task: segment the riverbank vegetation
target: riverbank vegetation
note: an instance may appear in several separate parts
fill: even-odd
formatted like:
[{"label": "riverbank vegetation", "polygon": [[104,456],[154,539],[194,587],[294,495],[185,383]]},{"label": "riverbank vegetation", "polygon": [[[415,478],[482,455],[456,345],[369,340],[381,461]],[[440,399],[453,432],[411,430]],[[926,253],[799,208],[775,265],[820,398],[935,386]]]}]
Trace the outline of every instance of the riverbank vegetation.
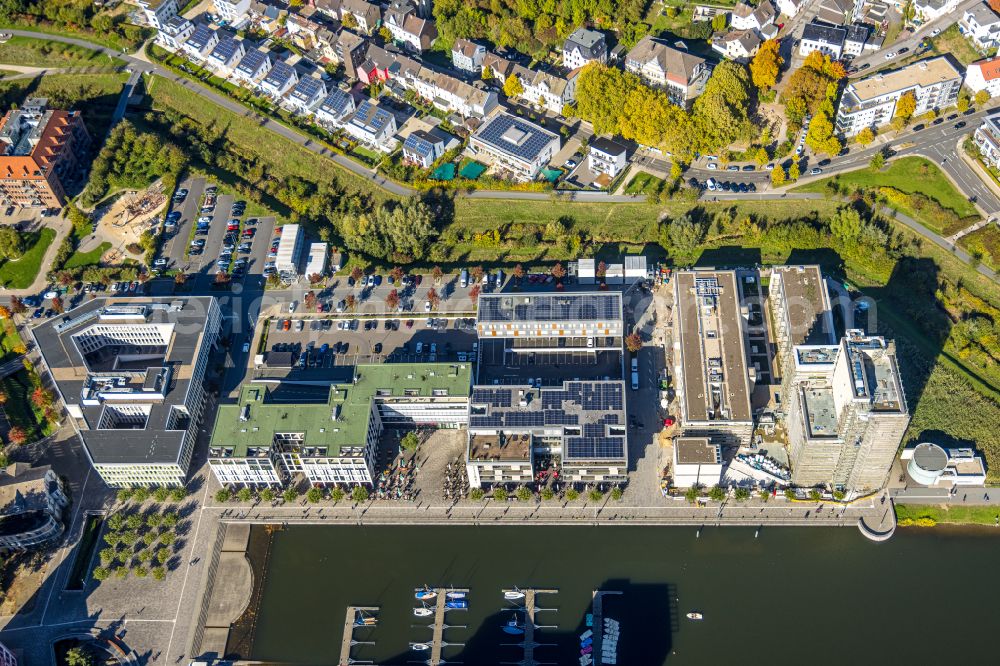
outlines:
[{"label": "riverbank vegetation", "polygon": [[130,5],[122,3],[108,8],[98,5],[90,0],[4,0],[0,5],[0,26],[83,39],[104,45],[116,50],[133,49],[150,36],[153,30],[126,22]]},{"label": "riverbank vegetation", "polygon": [[0,64],[48,68],[71,67],[92,67],[96,66],[113,67],[124,65],[123,61],[83,47],[50,40],[15,36],[0,45]]},{"label": "riverbank vegetation", "polygon": [[[984,525],[995,526],[1000,523],[1000,507],[986,506],[958,505],[954,504],[944,505],[925,505],[903,504],[896,503],[895,509],[898,525],[902,527],[914,526],[925,527],[931,527],[939,524],[954,525]],[[963,496],[963,490],[959,489],[959,496]]]}]

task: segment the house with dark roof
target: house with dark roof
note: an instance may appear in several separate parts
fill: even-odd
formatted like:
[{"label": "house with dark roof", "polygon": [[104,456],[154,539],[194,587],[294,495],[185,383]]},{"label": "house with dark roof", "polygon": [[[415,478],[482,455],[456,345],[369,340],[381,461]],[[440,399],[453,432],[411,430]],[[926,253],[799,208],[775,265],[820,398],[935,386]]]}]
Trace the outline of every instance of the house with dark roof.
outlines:
[{"label": "house with dark roof", "polygon": [[730,27],[735,30],[758,30],[773,23],[777,17],[778,12],[774,5],[769,0],[765,0],[755,7],[743,2],[736,3],[731,13]]},{"label": "house with dark roof", "polygon": [[485,46],[467,39],[460,39],[455,40],[451,53],[453,66],[457,69],[477,75],[481,74],[484,60],[488,51]]},{"label": "house with dark roof", "polygon": [[286,100],[286,104],[295,112],[305,114],[310,114],[318,107],[327,94],[326,84],[321,78],[313,76],[303,76],[291,90]]},{"label": "house with dark roof", "polygon": [[260,87],[263,92],[271,97],[278,98],[282,97],[298,82],[299,78],[295,69],[290,65],[282,61],[278,61],[271,69],[261,82]]},{"label": "house with dark roof", "polygon": [[595,30],[586,29],[581,27],[571,33],[564,42],[562,51],[563,65],[570,70],[582,67],[591,62],[605,63],[607,59],[607,46],[604,34]]},{"label": "house with dark roof", "polygon": [[754,30],[732,30],[724,34],[712,38],[712,49],[727,59],[737,62],[746,63],[755,55],[761,44],[761,40]]},{"label": "house with dark roof", "polygon": [[346,19],[348,14],[352,15],[353,19],[359,31],[366,34],[370,34],[376,30],[380,24],[382,19],[382,13],[381,9],[378,5],[362,0],[342,0],[340,10],[340,18],[343,23],[349,23],[350,19]]},{"label": "house with dark roof", "polygon": [[332,128],[342,127],[349,115],[355,111],[355,103],[350,93],[339,89],[333,89],[322,102],[316,110],[315,116],[317,121],[325,126]]},{"label": "house with dark roof", "polygon": [[814,20],[804,26],[799,45],[799,55],[803,57],[807,56],[814,51],[818,51],[834,60],[842,58],[847,32],[843,27],[836,26]]},{"label": "house with dark roof", "polygon": [[436,160],[445,153],[445,142],[443,138],[419,129],[412,132],[403,143],[403,156],[405,161],[425,169],[430,168]]},{"label": "house with dark roof", "polygon": [[596,137],[588,145],[588,169],[595,174],[607,174],[612,180],[627,167],[627,148],[623,144],[606,137]]},{"label": "house with dark roof", "polygon": [[484,161],[499,169],[510,173],[515,180],[530,181],[537,177],[542,168],[552,160],[560,148],[560,139],[558,135],[528,121],[502,111],[489,118],[475,131],[470,140],[469,151],[476,159]]},{"label": "house with dark roof", "polygon": [[198,62],[203,61],[219,42],[218,33],[205,24],[199,24],[188,39],[182,44],[182,49],[189,58]]},{"label": "house with dark roof", "polygon": [[364,100],[344,126],[346,132],[361,143],[384,152],[391,152],[398,143],[392,139],[397,130],[395,118],[391,112],[373,103],[369,100]]},{"label": "house with dark roof", "polygon": [[423,66],[412,79],[401,78],[400,82],[405,87],[411,87],[423,98],[431,102],[435,107],[447,112],[459,113],[464,117],[484,117],[490,114],[499,104],[497,95],[494,91],[486,89],[480,81],[476,85],[470,84],[455,77]]},{"label": "house with dark roof", "polygon": [[220,41],[212,51],[208,57],[207,64],[216,70],[225,77],[229,75],[235,67],[245,55],[245,48],[242,40],[237,39],[233,37],[226,37]]},{"label": "house with dark roof", "polygon": [[232,78],[238,82],[248,86],[255,86],[271,70],[273,63],[270,53],[256,49],[252,49],[247,51],[233,72]]},{"label": "house with dark roof", "polygon": [[625,69],[637,75],[650,85],[663,89],[674,103],[687,108],[702,91],[710,73],[706,60],[692,54],[670,47],[663,41],[645,36],[627,54],[625,60]]}]

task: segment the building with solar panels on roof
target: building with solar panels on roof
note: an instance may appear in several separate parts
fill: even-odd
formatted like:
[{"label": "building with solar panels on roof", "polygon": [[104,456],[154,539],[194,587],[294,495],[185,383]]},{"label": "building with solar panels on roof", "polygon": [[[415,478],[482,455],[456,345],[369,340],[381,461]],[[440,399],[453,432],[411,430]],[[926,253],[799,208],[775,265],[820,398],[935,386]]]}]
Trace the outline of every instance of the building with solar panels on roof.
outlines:
[{"label": "building with solar panels on roof", "polygon": [[207,64],[224,76],[229,76],[245,54],[245,48],[242,41],[231,37],[226,37],[217,44],[208,57]]},{"label": "building with solar panels on roof", "polygon": [[540,472],[558,470],[563,481],[588,483],[621,482],[627,478],[627,430],[623,373],[623,324],[622,294],[610,292],[496,293],[480,295],[478,310],[479,360],[476,385],[470,400],[467,468],[471,486],[532,482]]},{"label": "building with solar panels on roof", "polygon": [[530,122],[504,112],[499,112],[484,122],[471,137],[469,148],[475,158],[486,162],[502,171],[509,171],[515,180],[530,181],[537,177],[542,168],[546,166],[560,149],[560,139],[558,135]]},{"label": "building with solar panels on roof", "polygon": [[293,111],[304,114],[309,114],[320,105],[327,93],[326,85],[321,79],[311,76],[306,76],[299,80],[289,94],[286,102]]}]

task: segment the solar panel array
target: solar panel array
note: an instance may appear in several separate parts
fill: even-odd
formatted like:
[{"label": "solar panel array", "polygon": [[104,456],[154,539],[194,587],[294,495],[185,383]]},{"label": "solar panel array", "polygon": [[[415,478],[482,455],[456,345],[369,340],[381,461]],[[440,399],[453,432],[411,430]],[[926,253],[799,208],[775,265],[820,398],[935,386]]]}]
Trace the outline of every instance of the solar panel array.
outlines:
[{"label": "solar panel array", "polygon": [[270,57],[265,53],[255,49],[247,52],[241,60],[237,69],[249,76],[255,74],[260,67]]},{"label": "solar panel array", "polygon": [[520,296],[498,295],[486,295],[479,298],[479,321],[578,321],[615,320],[621,316],[621,299],[618,293],[604,293],[598,294],[586,293],[584,294],[563,294]]},{"label": "solar panel array", "polygon": [[208,44],[215,32],[206,25],[204,24],[199,24],[186,43],[199,50],[204,49]]},{"label": "solar panel array", "polygon": [[567,438],[565,455],[566,459],[609,459],[624,458],[624,438],[620,437],[571,437]]},{"label": "solar panel array", "polygon": [[318,79],[311,76],[306,76],[300,80],[291,93],[293,97],[301,99],[305,101],[312,101],[316,96],[325,93],[325,85]]},{"label": "solar panel array", "polygon": [[238,50],[239,44],[233,37],[227,37],[218,43],[211,53],[211,58],[223,63],[228,63],[233,56]]},{"label": "solar panel array", "polygon": [[[494,148],[527,161],[533,161],[549,143],[558,138],[556,135],[538,126],[505,113],[500,113],[477,131],[475,137]],[[527,135],[517,144],[507,140],[504,135],[513,128]]]},{"label": "solar panel array", "polygon": [[293,68],[286,63],[278,61],[265,78],[264,83],[275,87],[279,87],[283,85],[293,76],[294,72]]},{"label": "solar panel array", "polygon": [[620,410],[624,409],[623,391],[623,384],[619,382],[604,382],[598,383],[568,382],[565,389],[542,391],[542,409],[562,409],[563,403],[567,401],[578,404],[587,411],[609,411]]},{"label": "solar panel array", "polygon": [[500,389],[474,388],[471,402],[474,404],[488,404],[495,407],[511,407],[512,403],[511,390]]},{"label": "solar panel array", "polygon": [[325,99],[321,105],[321,109],[333,115],[342,116],[349,112],[352,107],[352,99],[350,94],[338,89],[334,89]]}]

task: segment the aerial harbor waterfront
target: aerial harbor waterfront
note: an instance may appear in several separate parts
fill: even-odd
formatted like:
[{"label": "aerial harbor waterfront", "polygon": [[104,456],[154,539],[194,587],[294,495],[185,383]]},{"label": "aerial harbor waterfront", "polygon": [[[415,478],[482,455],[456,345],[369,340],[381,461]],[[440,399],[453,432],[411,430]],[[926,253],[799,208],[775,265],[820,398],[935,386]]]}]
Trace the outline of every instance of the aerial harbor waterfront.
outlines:
[{"label": "aerial harbor waterfront", "polygon": [[1000,500],[1000,0],[728,0],[702,4],[689,0],[308,0],[4,0],[0,19],[0,666],[555,665],[992,663]]}]

